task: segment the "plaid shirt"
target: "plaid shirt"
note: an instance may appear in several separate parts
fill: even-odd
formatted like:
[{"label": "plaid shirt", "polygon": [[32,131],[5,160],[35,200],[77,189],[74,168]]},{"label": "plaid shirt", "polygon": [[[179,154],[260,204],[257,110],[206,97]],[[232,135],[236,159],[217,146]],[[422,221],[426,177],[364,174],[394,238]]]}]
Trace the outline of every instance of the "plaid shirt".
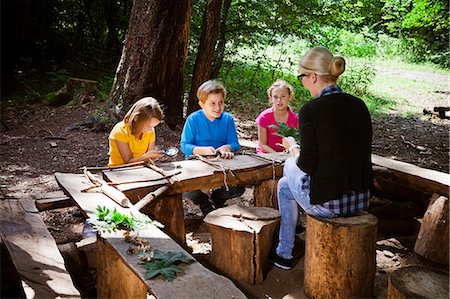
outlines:
[{"label": "plaid shirt", "polygon": [[[340,198],[327,201],[321,205],[325,208],[338,215],[343,215],[356,213],[363,210],[367,209],[369,206],[369,202],[371,195],[371,190],[366,191],[357,193],[352,191],[348,194],[343,194]],[[343,93],[342,89],[337,85],[335,84],[325,88],[319,93],[318,97],[335,94]]]},{"label": "plaid shirt", "polygon": [[322,97],[323,96],[335,94],[344,93],[343,91],[338,85],[334,84],[334,85],[329,86],[325,88],[319,93],[318,98]]}]

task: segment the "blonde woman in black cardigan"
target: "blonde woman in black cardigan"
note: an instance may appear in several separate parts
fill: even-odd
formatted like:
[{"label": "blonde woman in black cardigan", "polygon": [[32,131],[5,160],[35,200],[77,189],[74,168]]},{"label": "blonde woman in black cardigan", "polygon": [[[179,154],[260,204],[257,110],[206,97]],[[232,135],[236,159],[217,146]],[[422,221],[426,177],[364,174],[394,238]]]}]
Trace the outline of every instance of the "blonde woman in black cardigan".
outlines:
[{"label": "blonde woman in black cardigan", "polygon": [[299,208],[308,214],[319,217],[328,218],[352,214],[368,208],[373,182],[371,159],[372,128],[370,115],[364,102],[358,98],[345,93],[337,84],[338,77],[345,71],[345,60],[339,56],[333,56],[326,47],[314,47],[307,52],[301,60],[299,69],[300,73],[298,77],[305,88],[309,90],[314,99],[304,104],[299,113],[299,128],[301,144],[299,146],[292,137],[283,138],[283,145],[292,155],[286,160],[283,175],[278,184],[278,202],[281,215],[279,242],[270,259],[273,264],[283,269],[291,269],[292,265],[294,241]]}]

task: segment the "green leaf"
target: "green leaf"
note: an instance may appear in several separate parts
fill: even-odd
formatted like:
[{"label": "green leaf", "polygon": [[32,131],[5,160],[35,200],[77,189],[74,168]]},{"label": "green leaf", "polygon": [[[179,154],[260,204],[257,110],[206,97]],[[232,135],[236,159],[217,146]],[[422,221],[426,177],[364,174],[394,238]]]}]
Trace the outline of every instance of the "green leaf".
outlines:
[{"label": "green leaf", "polygon": [[155,277],[161,275],[168,281],[173,281],[176,277],[177,273],[184,273],[184,270],[177,265],[181,263],[191,264],[196,261],[189,258],[181,252],[165,252],[155,249],[154,251],[153,260],[143,263],[143,267],[147,270],[145,274],[145,279],[150,279]]},{"label": "green leaf", "polygon": [[161,275],[168,281],[172,281],[176,278],[176,274],[179,273],[184,273],[184,270],[177,266],[178,265],[173,264],[170,262],[162,260],[153,260],[144,264],[146,265],[144,266],[147,270],[145,274],[145,279],[150,279],[155,277],[159,275]]},{"label": "green leaf", "polygon": [[278,125],[270,125],[269,128],[277,130],[277,131],[275,134],[282,137],[286,137],[290,136],[294,138],[297,141],[301,140],[300,139],[299,133],[297,128],[293,127],[289,128],[287,124],[286,123],[278,122]]},{"label": "green leaf", "polygon": [[192,264],[195,260],[189,258],[182,253],[180,252],[164,252],[157,249],[154,250],[154,255],[153,259],[158,260],[164,260],[169,261],[175,264],[184,263],[188,264]]}]

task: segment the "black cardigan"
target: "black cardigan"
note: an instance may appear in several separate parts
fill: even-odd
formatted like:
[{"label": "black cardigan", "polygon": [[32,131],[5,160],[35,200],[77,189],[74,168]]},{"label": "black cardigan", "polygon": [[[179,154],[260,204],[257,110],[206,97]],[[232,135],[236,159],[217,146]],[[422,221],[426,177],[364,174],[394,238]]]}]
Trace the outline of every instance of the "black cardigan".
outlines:
[{"label": "black cardigan", "polygon": [[310,200],[312,204],[319,204],[334,199],[338,199],[343,195],[354,191],[358,192],[373,189],[373,179],[371,159],[372,128],[370,115],[364,102],[356,97],[347,94],[341,93],[321,97],[310,101],[303,105],[299,113],[299,125],[301,152],[296,164],[311,177],[311,187]]}]

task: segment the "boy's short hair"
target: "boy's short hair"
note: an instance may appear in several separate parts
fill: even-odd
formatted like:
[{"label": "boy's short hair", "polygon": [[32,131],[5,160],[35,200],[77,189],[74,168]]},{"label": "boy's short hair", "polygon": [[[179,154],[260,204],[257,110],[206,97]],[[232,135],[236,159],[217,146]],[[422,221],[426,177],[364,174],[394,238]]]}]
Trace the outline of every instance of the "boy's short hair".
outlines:
[{"label": "boy's short hair", "polygon": [[222,94],[224,100],[227,94],[226,90],[222,83],[219,82],[215,80],[209,80],[200,85],[200,86],[197,91],[197,97],[200,102],[205,103],[207,99],[209,94]]}]

